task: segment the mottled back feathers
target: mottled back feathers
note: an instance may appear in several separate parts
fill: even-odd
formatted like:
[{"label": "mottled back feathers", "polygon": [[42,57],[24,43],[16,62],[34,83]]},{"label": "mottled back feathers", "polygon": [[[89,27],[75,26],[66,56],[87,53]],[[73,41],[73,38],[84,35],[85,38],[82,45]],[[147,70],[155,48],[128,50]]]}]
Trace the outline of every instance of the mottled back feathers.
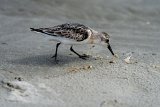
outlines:
[{"label": "mottled back feathers", "polygon": [[76,41],[82,41],[88,38],[89,34],[88,36],[88,30],[89,28],[81,24],[75,23],[65,23],[67,24],[58,25],[53,27],[45,28],[41,28],[37,29],[31,28],[32,31],[35,31],[47,34],[51,36],[54,36],[67,38],[72,39]]}]

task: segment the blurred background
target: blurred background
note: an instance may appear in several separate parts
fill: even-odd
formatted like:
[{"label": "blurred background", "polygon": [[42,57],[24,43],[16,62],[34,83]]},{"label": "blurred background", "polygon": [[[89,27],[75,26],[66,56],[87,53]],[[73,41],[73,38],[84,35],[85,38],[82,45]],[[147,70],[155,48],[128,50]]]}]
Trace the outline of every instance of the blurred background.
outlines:
[{"label": "blurred background", "polygon": [[[113,44],[117,49],[121,48],[125,49],[125,47],[130,46],[134,49],[137,49],[144,45],[148,48],[153,48],[157,50],[157,44],[159,41],[158,36],[159,38],[160,18],[160,0],[0,0],[0,25],[1,29],[0,36],[4,36],[7,32],[7,35],[10,31],[11,33],[19,31],[25,33],[21,37],[28,32],[28,28],[33,27],[48,27],[68,22],[78,22],[92,27],[97,30],[101,31],[105,31],[112,35],[111,39],[113,40],[114,44]],[[120,48],[118,44],[122,44]],[[135,46],[138,44],[140,46]]]},{"label": "blurred background", "polygon": [[[160,103],[160,85],[158,85],[160,82],[160,68],[159,70],[160,58],[160,0],[0,0],[0,107],[8,107],[7,102],[12,107],[14,107],[12,102],[15,102],[15,107],[17,107],[18,101],[27,105],[30,103],[41,106],[41,104],[47,105],[60,104],[64,102],[64,107],[71,104],[74,107],[80,107],[83,105],[91,105],[91,107],[102,107],[105,103],[107,107],[159,107]],[[87,45],[74,46],[79,53],[92,54],[90,55],[103,57],[95,61],[92,57],[85,61],[80,59],[69,51],[69,46],[61,45],[58,51],[58,60],[60,60],[60,64],[55,64],[54,60],[50,58],[54,54],[55,50],[56,42],[47,42],[44,35],[35,33],[30,31],[30,27],[38,28],[41,27],[49,27],[68,22],[78,22],[91,27],[96,30],[107,32],[110,36],[110,43],[114,52],[120,57],[115,63],[109,63],[112,56],[106,47],[96,46],[92,48]],[[19,76],[25,79],[23,80],[34,85],[40,94],[40,97],[33,93],[36,91],[29,90],[29,94],[23,95],[24,91],[21,93],[11,85],[11,89],[1,87],[2,80],[7,79],[15,81],[15,77]],[[68,73],[68,67],[78,67],[85,64],[93,65],[93,69],[86,71],[80,68],[83,72]],[[130,55],[136,62],[132,64],[125,64],[124,59]],[[153,64],[157,65],[158,67],[153,68]],[[12,93],[14,89],[16,93]]]},{"label": "blurred background", "polygon": [[45,17],[55,19],[61,19],[82,20],[86,20],[91,22],[92,23],[96,21],[100,22],[111,23],[116,21],[131,22],[136,22],[134,21],[143,22],[154,21],[158,23],[160,22],[160,11],[160,0],[22,0],[0,0],[0,14],[6,15],[9,16],[30,17]]}]

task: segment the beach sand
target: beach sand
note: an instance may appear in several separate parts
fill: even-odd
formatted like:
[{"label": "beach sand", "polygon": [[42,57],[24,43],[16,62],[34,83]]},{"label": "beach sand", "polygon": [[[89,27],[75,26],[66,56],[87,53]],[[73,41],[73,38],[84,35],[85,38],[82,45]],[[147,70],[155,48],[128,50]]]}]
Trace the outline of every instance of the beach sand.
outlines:
[{"label": "beach sand", "polygon": [[[30,106],[39,107],[143,107],[159,107],[160,103],[160,21],[160,4],[159,0],[113,0],[83,0],[79,1],[71,0],[19,0],[0,0],[0,107],[32,107]],[[110,43],[114,52],[120,57],[114,59],[107,47],[98,45],[93,46],[91,45],[84,45],[74,46],[75,50],[82,54],[92,55],[88,60],[84,60],[80,59],[69,50],[70,46],[62,45],[59,47],[58,56],[59,63],[57,65],[51,57],[55,51],[56,42],[48,41],[45,37],[45,35],[31,32],[29,28],[33,27],[37,28],[42,27],[50,27],[67,22],[76,22],[84,24],[91,27],[96,30],[108,32],[111,38]]]}]

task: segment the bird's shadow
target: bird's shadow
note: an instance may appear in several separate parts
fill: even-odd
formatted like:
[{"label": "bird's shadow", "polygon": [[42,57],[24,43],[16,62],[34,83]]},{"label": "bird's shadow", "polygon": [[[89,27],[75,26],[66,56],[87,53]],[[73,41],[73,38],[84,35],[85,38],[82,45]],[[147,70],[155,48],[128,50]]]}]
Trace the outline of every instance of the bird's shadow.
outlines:
[{"label": "bird's shadow", "polygon": [[[65,56],[66,55],[58,55],[57,60],[58,58],[58,62],[53,59],[55,58],[51,58],[51,55],[38,55],[34,56],[29,56],[13,60],[10,60],[9,63],[21,65],[25,65],[36,66],[58,66],[71,63],[75,63],[76,61],[76,63],[81,61],[84,62],[85,60],[78,58],[80,57],[75,56],[71,55],[73,56],[69,55]],[[91,60],[90,57],[87,61]]]}]

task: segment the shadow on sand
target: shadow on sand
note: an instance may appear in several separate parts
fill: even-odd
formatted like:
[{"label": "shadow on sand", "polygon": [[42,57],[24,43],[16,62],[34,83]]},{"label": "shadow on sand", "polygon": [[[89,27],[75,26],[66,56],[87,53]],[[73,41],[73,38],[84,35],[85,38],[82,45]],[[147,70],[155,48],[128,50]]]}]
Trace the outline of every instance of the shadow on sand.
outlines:
[{"label": "shadow on sand", "polygon": [[78,57],[74,55],[66,55],[68,56],[62,55],[58,55],[57,60],[58,58],[58,62],[55,62],[54,58],[51,58],[51,55],[38,55],[36,56],[30,56],[21,58],[14,60],[10,60],[9,63],[23,65],[38,66],[60,66],[66,64],[72,63],[76,63],[80,62],[82,63],[87,61],[87,62],[92,60],[94,58],[90,57],[89,59],[85,60],[81,59]]}]

